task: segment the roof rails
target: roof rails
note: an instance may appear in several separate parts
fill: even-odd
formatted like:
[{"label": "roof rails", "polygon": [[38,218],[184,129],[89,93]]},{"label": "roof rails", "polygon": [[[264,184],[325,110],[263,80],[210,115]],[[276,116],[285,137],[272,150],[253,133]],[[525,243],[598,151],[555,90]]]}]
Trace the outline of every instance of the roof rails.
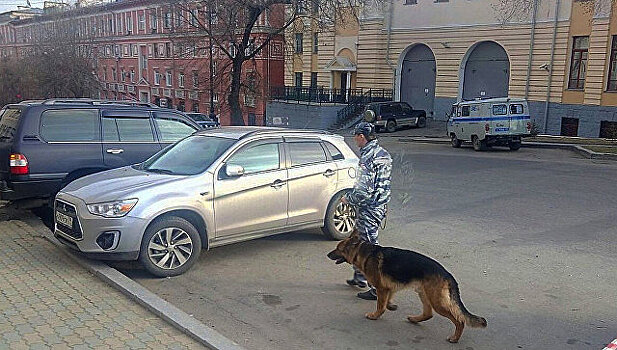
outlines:
[{"label": "roof rails", "polygon": [[253,130],[243,135],[238,139],[243,139],[255,135],[269,134],[276,133],[285,133],[304,134],[308,134],[310,133],[315,134],[328,135],[332,135],[332,133],[328,131],[315,129],[314,130],[310,129],[289,129],[282,128],[278,129],[269,129]]},{"label": "roof rails", "polygon": [[148,107],[153,108],[157,108],[160,106],[147,102],[136,101],[126,100],[99,100],[84,98],[67,98],[59,99],[56,98],[52,99],[48,99],[41,102],[44,105],[69,104],[76,104],[99,105],[114,105],[135,106]]}]

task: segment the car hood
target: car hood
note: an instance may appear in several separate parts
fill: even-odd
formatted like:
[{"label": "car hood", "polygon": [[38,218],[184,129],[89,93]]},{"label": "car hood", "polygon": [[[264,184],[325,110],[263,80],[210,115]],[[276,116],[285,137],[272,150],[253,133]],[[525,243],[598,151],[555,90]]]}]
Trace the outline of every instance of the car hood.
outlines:
[{"label": "car hood", "polygon": [[132,198],[140,191],[146,190],[152,187],[175,181],[184,177],[184,176],[162,174],[151,173],[137,170],[129,166],[93,174],[80,178],[72,182],[64,188],[61,191],[83,200],[87,203],[95,203]]}]

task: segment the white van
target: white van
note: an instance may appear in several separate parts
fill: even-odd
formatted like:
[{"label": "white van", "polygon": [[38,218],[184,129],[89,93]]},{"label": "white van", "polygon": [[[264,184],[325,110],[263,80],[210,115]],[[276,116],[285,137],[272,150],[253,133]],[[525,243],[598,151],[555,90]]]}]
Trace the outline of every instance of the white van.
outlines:
[{"label": "white van", "polygon": [[463,141],[471,141],[475,150],[480,151],[494,145],[501,146],[508,146],[512,150],[518,150],[521,145],[521,137],[530,136],[532,125],[527,102],[525,99],[509,98],[504,98],[489,99],[457,102],[453,105],[451,115],[447,123],[447,132],[451,139],[452,147],[459,148]]}]

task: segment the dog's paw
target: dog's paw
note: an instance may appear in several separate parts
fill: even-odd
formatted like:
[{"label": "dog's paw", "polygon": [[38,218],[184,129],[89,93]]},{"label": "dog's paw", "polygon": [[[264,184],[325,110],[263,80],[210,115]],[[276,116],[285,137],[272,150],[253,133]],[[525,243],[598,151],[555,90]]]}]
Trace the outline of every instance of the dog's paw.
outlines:
[{"label": "dog's paw", "polygon": [[365,315],[367,319],[373,320],[377,320],[380,316],[378,313],[374,312],[370,313],[366,313]]},{"label": "dog's paw", "polygon": [[417,324],[418,322],[417,318],[414,316],[408,316],[407,319],[410,323]]},{"label": "dog's paw", "polygon": [[452,336],[453,337],[448,337],[447,340],[448,342],[453,343],[458,343],[458,341],[459,339]]}]

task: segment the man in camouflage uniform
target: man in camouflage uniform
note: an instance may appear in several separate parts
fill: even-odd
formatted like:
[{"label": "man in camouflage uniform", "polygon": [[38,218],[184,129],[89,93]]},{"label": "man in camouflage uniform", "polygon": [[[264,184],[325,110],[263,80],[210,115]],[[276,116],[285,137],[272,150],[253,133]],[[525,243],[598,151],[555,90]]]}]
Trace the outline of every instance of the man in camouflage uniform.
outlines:
[{"label": "man in camouflage uniform", "polygon": [[[354,141],[360,149],[359,171],[354,188],[343,197],[343,203],[348,203],[355,207],[357,215],[356,227],[362,239],[372,244],[378,244],[378,229],[386,214],[386,205],[390,200],[391,194],[390,181],[392,162],[390,154],[378,144],[375,134],[375,126],[367,122],[361,122],[354,129]],[[362,288],[368,285],[366,279],[360,271],[354,266],[354,277],[346,282],[350,285],[354,285]],[[362,299],[373,300],[377,299],[375,290],[372,286],[368,291],[359,293],[357,296]]]}]

